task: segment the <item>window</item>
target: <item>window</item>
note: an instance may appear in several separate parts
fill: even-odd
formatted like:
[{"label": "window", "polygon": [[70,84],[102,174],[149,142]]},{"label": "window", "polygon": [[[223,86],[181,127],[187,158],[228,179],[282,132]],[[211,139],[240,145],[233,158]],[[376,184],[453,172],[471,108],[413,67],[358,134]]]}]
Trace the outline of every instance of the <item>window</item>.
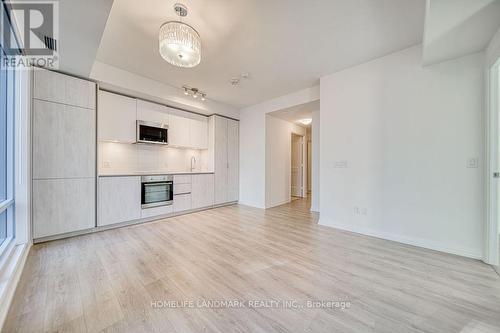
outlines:
[{"label": "window", "polygon": [[[16,70],[5,67],[5,60],[7,56],[5,52],[4,47],[0,41],[0,255],[14,236],[14,127],[16,83]],[[2,3],[2,18],[5,19],[6,15]]]}]

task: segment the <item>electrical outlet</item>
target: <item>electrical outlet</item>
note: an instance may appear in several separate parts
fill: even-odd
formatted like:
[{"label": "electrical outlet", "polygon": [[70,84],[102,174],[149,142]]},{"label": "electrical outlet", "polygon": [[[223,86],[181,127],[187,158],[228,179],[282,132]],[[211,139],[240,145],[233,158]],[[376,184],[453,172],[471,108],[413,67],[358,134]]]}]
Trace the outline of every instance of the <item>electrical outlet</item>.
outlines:
[{"label": "electrical outlet", "polygon": [[478,168],[478,158],[468,158],[466,164],[467,168]]},{"label": "electrical outlet", "polygon": [[360,215],[360,211],[359,207],[355,206],[357,207],[354,207],[353,211],[354,215]]},{"label": "electrical outlet", "polygon": [[103,167],[106,168],[110,168],[111,167],[111,163],[107,161],[103,162]]},{"label": "electrical outlet", "polygon": [[368,212],[367,208],[362,208],[361,211],[361,215],[362,215],[366,216]]}]

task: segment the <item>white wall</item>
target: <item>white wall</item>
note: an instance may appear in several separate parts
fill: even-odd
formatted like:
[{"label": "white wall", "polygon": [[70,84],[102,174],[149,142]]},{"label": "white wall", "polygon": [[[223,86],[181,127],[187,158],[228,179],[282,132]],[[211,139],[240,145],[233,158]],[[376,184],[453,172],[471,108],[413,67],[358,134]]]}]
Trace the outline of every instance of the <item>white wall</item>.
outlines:
[{"label": "white wall", "polygon": [[[422,50],[419,45],[358,66],[321,78],[320,167],[321,182],[320,193],[320,223],[326,225],[476,258],[483,257],[484,197],[483,190],[484,164],[483,83],[484,53],[476,54],[424,68],[421,67]],[[466,168],[466,160],[471,157],[478,159],[480,168]]]},{"label": "white wall", "polygon": [[311,211],[319,212],[320,210],[319,201],[320,203],[320,110],[312,112],[312,125],[311,129],[312,133],[312,190],[311,207]]},{"label": "white wall", "polygon": [[485,53],[486,53],[486,63],[487,67],[489,67],[495,63],[500,56],[500,28],[499,28],[493,37],[488,46]]},{"label": "white wall", "polygon": [[183,90],[118,68],[113,66],[96,61],[93,66],[90,78],[99,82],[101,88],[102,88],[144,99],[168,105],[174,107],[209,115],[214,114],[218,114],[237,119],[239,118],[239,111],[235,108],[229,105],[208,99],[206,101],[202,101],[183,94]]},{"label": "white wall", "polygon": [[496,202],[498,201],[498,182],[490,176],[499,169],[498,150],[499,145],[498,140],[498,108],[499,102],[497,98],[498,94],[495,91],[499,85],[498,80],[496,77],[498,73],[492,68],[500,57],[500,30],[499,28],[491,40],[485,52],[485,85],[485,105],[487,105],[485,142],[487,147],[486,158],[487,162],[485,168],[486,176],[486,216],[487,224],[485,230],[486,235],[485,242],[485,262],[493,265],[497,265],[499,261],[499,245],[498,232],[500,232],[500,227],[497,223],[498,217],[498,211]]},{"label": "white wall", "polygon": [[291,198],[291,147],[292,133],[304,136],[306,132],[305,128],[296,125],[281,119],[266,114],[266,148],[265,152],[266,156],[266,175],[266,180],[265,187],[266,191],[265,198],[265,207],[268,208],[280,205],[289,202]]},{"label": "white wall", "polygon": [[260,208],[266,208],[266,114],[276,111],[311,102],[319,99],[319,85],[309,88],[240,110],[240,190],[239,203]]}]

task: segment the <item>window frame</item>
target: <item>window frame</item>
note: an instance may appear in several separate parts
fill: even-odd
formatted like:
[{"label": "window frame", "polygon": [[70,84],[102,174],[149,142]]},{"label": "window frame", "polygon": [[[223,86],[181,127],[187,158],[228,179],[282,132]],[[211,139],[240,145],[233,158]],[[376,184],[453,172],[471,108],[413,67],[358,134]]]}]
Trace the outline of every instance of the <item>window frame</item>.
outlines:
[{"label": "window frame", "polygon": [[[6,150],[6,199],[0,202],[0,214],[6,213],[6,235],[5,239],[1,240],[0,247],[0,259],[6,254],[8,248],[11,248],[16,236],[15,232],[16,228],[15,223],[15,146],[15,132],[16,134],[15,123],[16,111],[19,102],[17,99],[17,86],[19,78],[18,73],[18,69],[14,68],[5,68],[0,62],[0,71],[5,71],[6,79],[6,96],[5,101],[0,101],[6,104]],[[2,0],[1,7],[1,21],[6,20],[10,22],[5,5]],[[2,44],[0,42],[0,51],[1,59],[8,56],[5,51]]]}]

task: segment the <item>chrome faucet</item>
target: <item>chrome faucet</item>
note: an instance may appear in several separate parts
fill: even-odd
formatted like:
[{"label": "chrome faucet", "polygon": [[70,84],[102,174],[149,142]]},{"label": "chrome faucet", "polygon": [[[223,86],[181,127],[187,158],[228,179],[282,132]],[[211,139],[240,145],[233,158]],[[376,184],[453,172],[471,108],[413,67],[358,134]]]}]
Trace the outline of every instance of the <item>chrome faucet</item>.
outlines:
[{"label": "chrome faucet", "polygon": [[195,156],[192,156],[191,159],[191,170],[189,171],[193,172],[193,171],[196,167],[196,160]]}]

